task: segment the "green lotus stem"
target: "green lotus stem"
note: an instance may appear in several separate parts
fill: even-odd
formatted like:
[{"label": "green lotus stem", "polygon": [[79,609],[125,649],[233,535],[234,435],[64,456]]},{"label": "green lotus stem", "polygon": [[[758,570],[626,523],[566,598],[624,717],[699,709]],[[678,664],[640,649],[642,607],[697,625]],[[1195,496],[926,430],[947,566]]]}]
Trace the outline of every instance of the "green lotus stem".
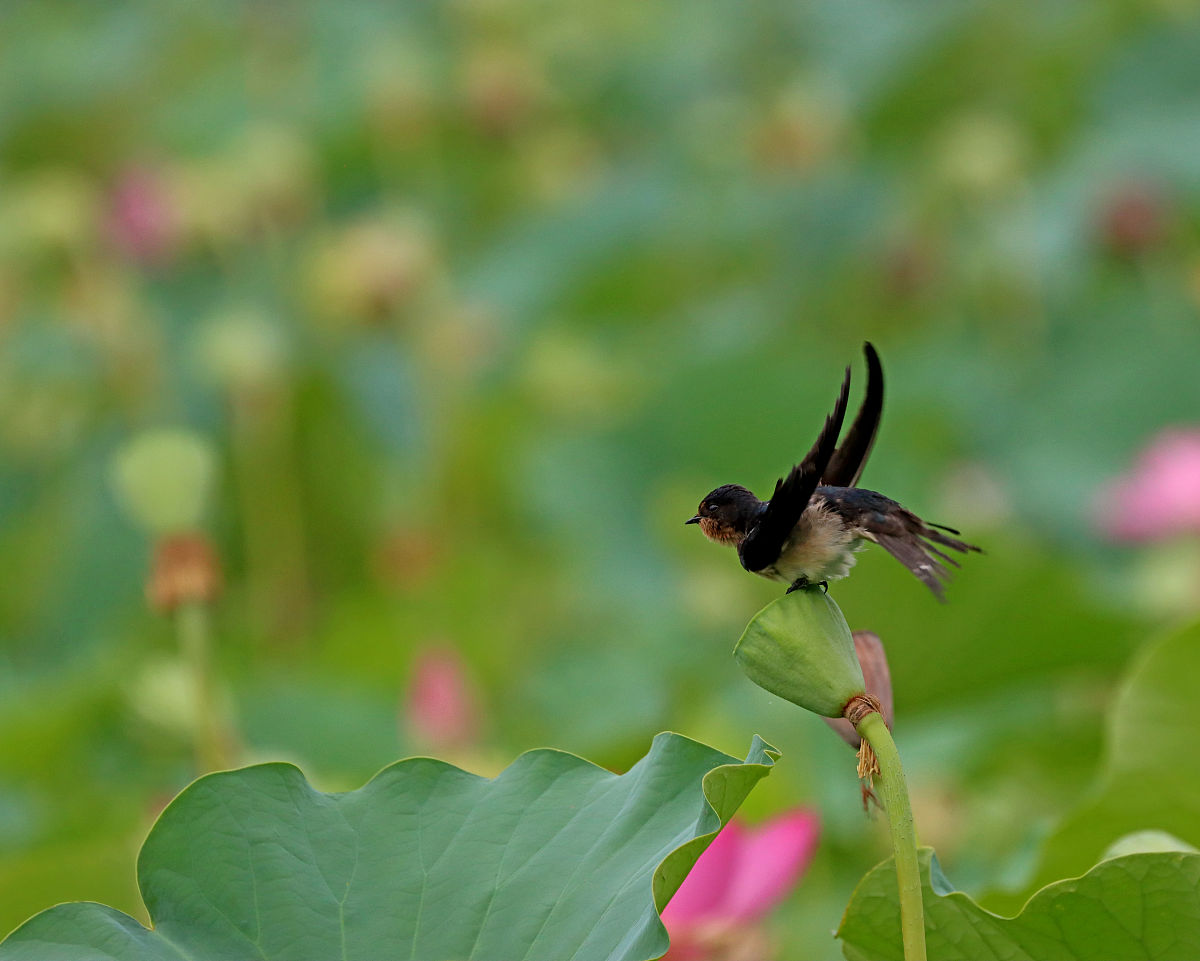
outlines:
[{"label": "green lotus stem", "polygon": [[218,714],[211,665],[211,645],[209,613],[205,603],[198,601],[188,601],[180,604],[175,613],[174,619],[181,652],[187,665],[194,694],[194,743],[197,768],[200,774],[229,767],[221,722]]},{"label": "green lotus stem", "polygon": [[877,780],[890,825],[898,883],[901,927],[905,961],[927,961],[921,881],[918,864],[915,829],[909,796],[898,750],[882,716],[876,712],[870,712],[858,724],[856,730],[875,752],[881,770]]}]

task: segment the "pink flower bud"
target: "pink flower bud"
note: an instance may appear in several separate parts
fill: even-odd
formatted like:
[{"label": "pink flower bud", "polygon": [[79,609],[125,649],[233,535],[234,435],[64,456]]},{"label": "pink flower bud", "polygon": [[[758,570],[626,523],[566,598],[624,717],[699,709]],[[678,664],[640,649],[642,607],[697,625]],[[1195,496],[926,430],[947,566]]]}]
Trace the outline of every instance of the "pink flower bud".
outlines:
[{"label": "pink flower bud", "polygon": [[457,651],[447,645],[423,651],[416,657],[403,709],[407,730],[414,746],[436,752],[461,749],[477,741],[479,708],[473,688],[466,674],[465,666]]},{"label": "pink flower bud", "polygon": [[180,238],[179,217],[166,186],[160,177],[151,169],[144,167],[131,167],[121,174],[111,192],[106,220],[106,232],[111,241],[131,260],[141,263],[160,263],[171,259],[178,249]]}]

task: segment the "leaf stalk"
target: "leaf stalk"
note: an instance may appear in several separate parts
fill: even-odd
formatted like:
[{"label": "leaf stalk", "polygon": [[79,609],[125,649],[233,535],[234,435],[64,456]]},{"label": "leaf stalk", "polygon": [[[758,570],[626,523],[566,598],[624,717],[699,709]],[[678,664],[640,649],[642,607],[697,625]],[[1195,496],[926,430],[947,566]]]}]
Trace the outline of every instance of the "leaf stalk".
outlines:
[{"label": "leaf stalk", "polygon": [[204,602],[193,600],[181,603],[174,613],[175,625],[181,651],[189,673],[194,695],[193,707],[195,714],[193,720],[195,752],[197,768],[200,774],[227,768],[229,764],[212,674],[209,612]]},{"label": "leaf stalk", "polygon": [[921,883],[918,863],[915,827],[905,777],[896,745],[881,714],[871,711],[855,725],[860,737],[873,749],[879,764],[878,787],[889,821],[898,881],[901,929],[905,961],[926,961],[927,957]]}]

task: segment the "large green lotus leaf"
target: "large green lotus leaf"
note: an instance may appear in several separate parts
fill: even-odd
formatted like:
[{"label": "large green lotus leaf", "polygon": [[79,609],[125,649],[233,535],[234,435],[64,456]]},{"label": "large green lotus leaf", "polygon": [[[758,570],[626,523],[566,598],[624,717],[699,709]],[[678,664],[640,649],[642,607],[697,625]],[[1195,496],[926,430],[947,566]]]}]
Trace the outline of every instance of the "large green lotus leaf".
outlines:
[{"label": "large green lotus leaf", "polygon": [[571,754],[545,748],[527,753],[492,780],[433,759],[415,758],[395,763],[358,791],[329,795],[314,790],[295,766],[273,763],[205,776],[191,785],[163,812],[143,847],[138,866],[140,888],[154,926],[150,931],[123,913],[92,902],[56,906],[32,918],[0,945],[2,961],[116,961],[312,959],[649,959],[664,954],[669,942],[657,915],[712,837],[774,763],[776,752],[756,737],[745,763],[677,734],[656,736],[649,754],[624,775],[615,775]]},{"label": "large green lotus leaf", "polygon": [[1200,622],[1173,633],[1149,646],[1132,666],[1111,707],[1107,759],[1097,788],[1067,817],[1046,842],[1041,863],[1030,888],[1015,897],[990,896],[988,906],[1010,911],[1031,891],[1058,878],[1078,874],[1097,861],[1112,843],[1126,834],[1149,829],[1164,831],[1200,848],[1200,767],[1190,761],[1200,740],[1200,714],[1195,707],[1200,688]]},{"label": "large green lotus leaf", "polygon": [[[1082,877],[1059,881],[1038,891],[1015,918],[1004,918],[984,910],[964,893],[953,891],[942,874],[931,848],[920,851],[929,961],[1016,961],[1022,959],[1049,961],[1122,961],[1140,959],[1191,961],[1200,957],[1200,854],[1182,853],[1135,854],[1103,861]],[[894,862],[890,859],[870,871],[856,889],[838,932],[848,961],[870,961],[903,957]]]}]

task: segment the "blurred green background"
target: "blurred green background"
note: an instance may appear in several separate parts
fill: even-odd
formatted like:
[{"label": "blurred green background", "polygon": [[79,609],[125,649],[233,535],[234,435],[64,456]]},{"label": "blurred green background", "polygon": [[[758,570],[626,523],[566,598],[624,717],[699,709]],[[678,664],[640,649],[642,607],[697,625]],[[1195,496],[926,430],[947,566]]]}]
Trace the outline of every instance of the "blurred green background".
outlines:
[{"label": "blurred green background", "polygon": [[[816,720],[750,686],[729,657],[745,621],[779,591],[682,523],[712,486],[737,480],[762,493],[810,445],[849,361],[862,390],[861,341],[878,345],[889,385],[882,432],[863,481],[979,543],[943,605],[878,549],[833,591],[853,627],[875,630],[887,644],[918,826],[956,884],[994,904],[1021,899],[1045,836],[1094,781],[1113,684],[1139,645],[1196,604],[1196,544],[1111,545],[1099,531],[1095,496],[1162,426],[1200,421],[1200,124],[1200,33],[1196,3],[816,0],[800,3],[489,0],[416,3],[6,3],[0,35],[0,922],[0,934],[55,901],[93,898],[137,914],[134,855],[157,810],[195,775],[173,627],[142,596],[151,544],[120,510],[108,479],[114,454],[147,427],[188,427],[211,442],[220,468],[206,524],[221,558],[227,587],[214,609],[217,669],[243,762],[286,757],[326,790],[351,789],[408,752],[436,751],[473,770],[492,774],[523,750],[551,743],[622,771],[668,728],[741,756],[755,731],[782,749],[784,761],[744,808],[756,820],[802,802],[819,808],[824,830],[815,865],[771,924],[782,957],[837,957],[830,935],[857,879],[886,853],[881,825],[863,819],[851,753]],[[407,721],[414,664],[424,651],[459,652],[477,721],[452,744],[433,744]]]}]

